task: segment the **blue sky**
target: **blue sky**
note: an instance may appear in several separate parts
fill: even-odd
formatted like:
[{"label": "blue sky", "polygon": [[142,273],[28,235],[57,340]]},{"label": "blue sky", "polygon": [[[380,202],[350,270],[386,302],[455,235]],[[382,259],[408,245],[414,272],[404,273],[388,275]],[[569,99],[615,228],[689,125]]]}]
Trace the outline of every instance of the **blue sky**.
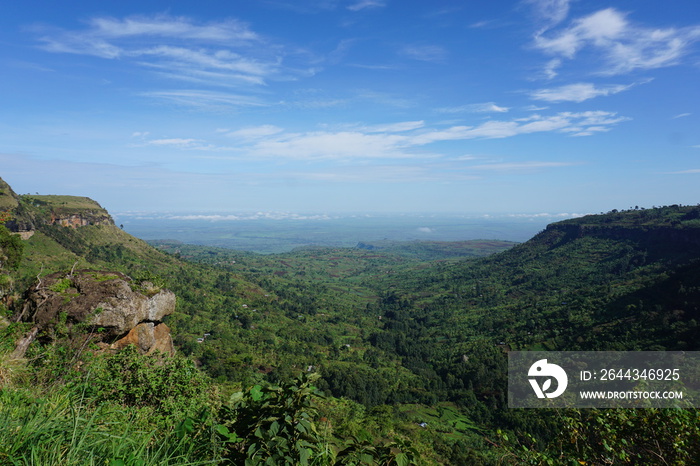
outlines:
[{"label": "blue sky", "polygon": [[179,2],[150,1],[52,2],[7,2],[0,9],[0,175],[18,191],[91,196],[112,211],[467,212],[598,212],[618,207],[700,203],[700,4],[693,0],[667,2],[538,0],[482,2],[395,0],[258,0]]}]

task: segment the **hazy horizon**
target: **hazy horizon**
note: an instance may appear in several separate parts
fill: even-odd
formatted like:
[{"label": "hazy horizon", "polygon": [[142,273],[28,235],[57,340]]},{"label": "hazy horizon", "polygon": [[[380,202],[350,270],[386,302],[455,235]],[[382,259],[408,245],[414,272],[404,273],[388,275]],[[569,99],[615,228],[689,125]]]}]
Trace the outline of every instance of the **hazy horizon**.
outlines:
[{"label": "hazy horizon", "polygon": [[144,240],[175,240],[185,243],[265,253],[287,252],[299,247],[314,246],[339,247],[355,247],[359,242],[370,243],[380,241],[448,241],[495,240],[525,242],[552,222],[578,216],[569,214],[504,215],[428,214],[324,214],[308,215],[285,213],[258,212],[250,214],[217,214],[119,213],[114,215],[115,221],[129,233]]}]

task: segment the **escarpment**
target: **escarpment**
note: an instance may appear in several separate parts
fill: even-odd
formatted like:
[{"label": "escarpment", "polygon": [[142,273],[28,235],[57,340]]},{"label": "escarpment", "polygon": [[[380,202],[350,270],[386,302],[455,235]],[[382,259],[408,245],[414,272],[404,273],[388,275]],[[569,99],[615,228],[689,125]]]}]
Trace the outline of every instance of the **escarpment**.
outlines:
[{"label": "escarpment", "polygon": [[36,230],[40,230],[44,227],[56,226],[76,228],[94,225],[114,225],[114,221],[110,214],[97,202],[87,197],[60,195],[17,195],[7,183],[0,177],[0,212],[10,212],[9,218],[5,222],[5,226],[11,231],[18,234],[24,239],[30,238]]},{"label": "escarpment", "polygon": [[[34,324],[30,338],[49,340],[60,338],[88,339],[104,350],[118,350],[130,344],[136,345],[140,352],[146,354],[157,351],[167,354],[174,354],[174,348],[169,328],[163,321],[164,317],[174,312],[176,300],[174,293],[168,290],[158,288],[148,281],[137,283],[127,276],[118,272],[87,270],[79,270],[68,273],[55,273],[39,279],[28,292],[24,306],[18,318]],[[21,348],[19,343],[14,357],[21,357]]]}]

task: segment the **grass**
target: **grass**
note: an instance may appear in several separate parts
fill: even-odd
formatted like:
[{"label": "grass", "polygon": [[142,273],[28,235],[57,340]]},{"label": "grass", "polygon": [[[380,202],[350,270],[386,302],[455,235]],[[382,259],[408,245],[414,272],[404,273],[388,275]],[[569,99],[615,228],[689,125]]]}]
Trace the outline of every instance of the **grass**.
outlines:
[{"label": "grass", "polygon": [[0,464],[25,465],[35,464],[44,466],[57,465],[128,465],[136,464],[145,466],[168,464],[188,465],[215,464],[215,460],[198,457],[193,444],[188,437],[179,438],[173,431],[165,432],[152,430],[148,423],[147,412],[133,408],[128,410],[116,404],[89,405],[75,395],[60,389],[56,392],[48,395],[37,394],[37,390],[6,388],[0,392],[0,418],[4,420],[0,425]]},{"label": "grass", "polygon": [[64,195],[25,195],[21,197],[30,204],[46,206],[52,208],[57,208],[75,210],[93,210],[97,209],[102,210],[102,207],[95,201],[87,197],[72,196]]}]

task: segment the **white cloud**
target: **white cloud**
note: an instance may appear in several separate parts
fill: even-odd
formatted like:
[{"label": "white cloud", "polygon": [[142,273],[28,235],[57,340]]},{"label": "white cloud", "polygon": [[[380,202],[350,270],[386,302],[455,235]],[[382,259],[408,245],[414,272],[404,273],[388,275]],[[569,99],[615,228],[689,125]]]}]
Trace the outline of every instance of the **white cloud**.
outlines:
[{"label": "white cloud", "polygon": [[453,107],[445,107],[436,109],[437,112],[442,113],[505,113],[509,111],[510,107],[503,107],[498,105],[493,102],[486,102],[484,103],[470,104]]},{"label": "white cloud", "polygon": [[205,24],[194,24],[191,19],[184,17],[174,17],[166,15],[157,15],[153,17],[143,16],[133,16],[125,19],[107,18],[94,18],[88,22],[92,26],[91,34],[95,36],[112,38],[142,36],[161,37],[177,37],[183,39],[189,39],[224,42],[257,40],[258,36],[243,23],[232,19]]},{"label": "white cloud", "polygon": [[348,6],[347,9],[353,11],[359,11],[364,9],[373,8],[378,8],[386,6],[386,4],[384,1],[374,0],[360,0]]},{"label": "white cloud", "polygon": [[227,131],[226,135],[233,138],[248,139],[257,139],[274,135],[280,133],[284,131],[283,129],[273,125],[262,125],[260,126],[244,128],[234,131]]},{"label": "white cloud", "polygon": [[[557,30],[542,30],[535,35],[535,46],[547,53],[562,59],[573,59],[582,49],[592,49],[600,52],[603,64],[600,74],[613,75],[626,73],[637,69],[651,69],[675,65],[688,53],[691,44],[700,40],[700,26],[661,29],[644,27],[633,24],[627,19],[627,15],[613,8],[608,8],[572,21],[567,27]],[[548,65],[550,75],[553,70],[551,61]]]},{"label": "white cloud", "polygon": [[545,29],[553,26],[565,20],[569,11],[569,0],[526,0],[526,3],[532,4],[534,8],[539,20],[543,22]]},{"label": "white cloud", "polygon": [[527,171],[545,168],[563,167],[576,165],[579,163],[569,162],[553,162],[531,161],[525,162],[494,163],[477,165],[470,167],[473,170],[505,171]]},{"label": "white cloud", "polygon": [[690,113],[683,113],[676,115],[671,118],[674,119],[675,119],[687,117],[693,115]]},{"label": "white cloud", "polygon": [[700,169],[687,169],[689,170],[684,170],[672,172],[668,172],[665,174],[673,174],[671,175],[680,174],[696,174],[700,173]]},{"label": "white cloud", "polygon": [[628,90],[636,84],[624,85],[609,85],[600,87],[596,87],[594,83],[576,83],[554,88],[550,88],[535,90],[530,93],[530,97],[536,100],[540,100],[554,103],[567,101],[579,103],[596,97],[616,94]]},{"label": "white cloud", "polygon": [[168,91],[153,91],[140,93],[142,96],[164,100],[180,105],[193,107],[201,109],[215,110],[236,107],[267,106],[268,105],[253,97],[242,95],[219,92],[199,90],[170,90]]},{"label": "white cloud", "polygon": [[546,79],[551,79],[555,78],[558,74],[557,69],[562,65],[562,60],[557,58],[556,58],[549,61],[545,66],[543,73]]},{"label": "white cloud", "polygon": [[268,139],[259,142],[247,150],[248,155],[268,157],[278,157],[302,159],[344,159],[367,158],[403,158],[415,156],[404,150],[406,137],[392,134],[368,134],[357,131],[342,131],[340,132],[311,132],[296,134],[286,134],[274,139]]},{"label": "white cloud", "polygon": [[146,143],[150,145],[167,146],[188,147],[192,147],[200,143],[196,139],[172,138],[170,139],[163,139],[151,140]]},{"label": "white cloud", "polygon": [[446,50],[440,46],[428,45],[410,45],[404,47],[400,50],[400,54],[412,59],[429,62],[442,62],[447,58],[448,54]]},{"label": "white cloud", "polygon": [[[459,125],[447,126],[426,124],[424,120],[390,123],[379,125],[345,125],[332,129],[304,132],[288,132],[281,128],[270,124],[242,128],[232,131],[228,129],[218,129],[209,141],[202,138],[174,137],[145,140],[146,133],[140,133],[142,142],[132,147],[154,146],[201,152],[198,157],[225,160],[250,160],[263,159],[364,161],[386,159],[440,160],[444,157],[430,146],[436,143],[477,139],[498,139],[538,133],[558,133],[568,136],[587,136],[610,130],[613,126],[630,119],[612,112],[600,111],[562,112],[551,115],[533,114],[527,117],[508,120],[489,120],[475,126]],[[450,162],[464,162],[478,158],[471,155],[449,157]],[[337,177],[353,176],[346,172],[331,175]]]},{"label": "white cloud", "polygon": [[[161,74],[171,78],[220,86],[263,85],[272,77],[278,79],[302,76],[314,72],[304,61],[309,57],[298,51],[287,55],[284,48],[268,43],[244,23],[233,19],[227,19],[215,22],[199,23],[190,18],[157,15],[153,16],[134,16],[121,19],[111,18],[93,18],[83,30],[39,31],[43,34],[39,39],[44,49],[50,52],[97,56],[106,59],[119,59],[126,65],[138,66]],[[284,59],[293,58],[303,61],[287,66],[283,64]]]},{"label": "white cloud", "polygon": [[385,133],[404,132],[414,130],[421,128],[425,126],[425,122],[422,120],[418,121],[411,121],[382,125],[372,126],[364,129],[365,131],[375,133]]},{"label": "white cloud", "polygon": [[573,136],[585,136],[609,130],[613,126],[630,119],[612,112],[600,111],[562,112],[554,115],[544,116],[537,114],[524,118],[503,121],[489,120],[477,126],[464,126],[460,125],[441,128],[429,127],[423,122],[406,122],[377,126],[335,131],[320,131],[300,133],[276,133],[251,145],[244,145],[239,148],[240,152],[252,157],[267,157],[301,159],[372,159],[423,158],[436,156],[424,151],[424,146],[439,142],[479,139],[495,139],[535,133],[552,132]]}]

